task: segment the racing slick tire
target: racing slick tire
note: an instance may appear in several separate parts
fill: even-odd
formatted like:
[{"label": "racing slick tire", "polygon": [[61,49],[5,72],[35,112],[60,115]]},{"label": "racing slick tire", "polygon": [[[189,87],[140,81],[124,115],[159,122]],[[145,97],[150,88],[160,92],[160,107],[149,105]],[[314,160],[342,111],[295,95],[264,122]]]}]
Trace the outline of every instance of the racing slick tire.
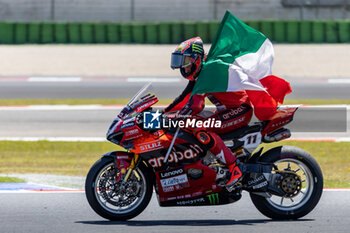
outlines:
[{"label": "racing slick tire", "polygon": [[88,202],[93,210],[102,217],[114,221],[124,221],[135,217],[141,213],[148,205],[151,199],[153,191],[153,183],[152,174],[148,168],[141,162],[135,169],[126,183],[121,182],[122,178],[118,183],[116,180],[116,174],[121,171],[115,171],[115,161],[113,157],[106,156],[108,157],[103,157],[92,166],[87,176],[85,184],[85,192]]},{"label": "racing slick tire", "polygon": [[[261,195],[250,193],[250,196],[253,203],[260,212],[266,216],[273,219],[279,219],[283,220],[290,219],[297,219],[304,216],[313,210],[320,200],[323,190],[323,177],[321,169],[315,159],[307,152],[299,148],[291,146],[281,146],[272,149],[263,154],[259,160],[261,162],[273,163],[278,166],[278,170],[281,170],[279,165],[284,165],[288,167],[284,169],[287,172],[289,167],[293,167],[289,169],[293,172],[297,170],[296,174],[303,178],[298,181],[302,181],[298,195],[302,195],[298,203],[294,200],[287,200],[290,198],[271,195],[271,197],[265,197]],[[283,205],[283,202],[289,202],[289,205]],[[290,199],[297,198],[296,196]],[[283,182],[281,186],[283,186]]]}]

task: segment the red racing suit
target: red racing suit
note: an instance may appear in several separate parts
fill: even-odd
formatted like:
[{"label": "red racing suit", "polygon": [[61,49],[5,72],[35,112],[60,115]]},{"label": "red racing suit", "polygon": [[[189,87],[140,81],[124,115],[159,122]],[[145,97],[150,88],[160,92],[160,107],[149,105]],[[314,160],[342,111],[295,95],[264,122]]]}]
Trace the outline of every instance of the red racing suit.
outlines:
[{"label": "red racing suit", "polygon": [[179,115],[188,115],[197,116],[204,108],[205,104],[204,100],[206,96],[216,107],[216,110],[210,118],[214,118],[222,122],[222,127],[209,129],[201,128],[194,129],[193,132],[199,141],[203,144],[227,166],[231,165],[235,163],[236,157],[226,146],[217,133],[226,133],[247,125],[250,121],[253,113],[253,109],[250,105],[250,101],[245,91],[231,92],[223,92],[204,94],[196,94],[190,97],[196,81],[189,81],[189,82],[182,94],[173,101],[168,107],[163,110],[166,112],[180,110]]}]

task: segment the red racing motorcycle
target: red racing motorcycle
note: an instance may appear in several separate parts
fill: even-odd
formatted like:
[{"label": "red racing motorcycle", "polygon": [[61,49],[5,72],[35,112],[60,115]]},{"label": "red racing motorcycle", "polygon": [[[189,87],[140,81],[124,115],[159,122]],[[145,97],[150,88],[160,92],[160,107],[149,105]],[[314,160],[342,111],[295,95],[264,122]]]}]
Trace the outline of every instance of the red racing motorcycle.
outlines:
[{"label": "red racing motorcycle", "polygon": [[[124,148],[128,151],[114,151],[106,153],[91,168],[86,178],[85,189],[87,200],[94,211],[102,217],[112,220],[127,220],[139,215],[150,202],[154,189],[160,206],[189,206],[220,205],[232,203],[238,201],[241,197],[243,190],[249,192],[252,202],[261,213],[268,217],[275,219],[296,219],[304,216],[314,209],[319,201],[323,191],[323,177],[321,169],[314,158],[307,152],[299,148],[290,146],[279,146],[262,153],[262,148],[254,153],[252,152],[262,143],[269,143],[278,141],[288,138],[291,134],[289,130],[283,127],[292,120],[297,107],[290,107],[280,108],[277,114],[269,121],[259,122],[242,127],[232,132],[220,135],[226,144],[245,166],[245,170],[241,181],[233,188],[228,189],[224,186],[227,169],[215,156],[205,149],[202,145],[191,133],[179,128],[145,129],[145,114],[152,111],[152,105],[158,102],[157,97],[150,92],[150,83],[137,93],[118,115],[111,125],[107,133],[107,139],[112,142]],[[155,118],[159,116],[158,110],[153,116]]]}]

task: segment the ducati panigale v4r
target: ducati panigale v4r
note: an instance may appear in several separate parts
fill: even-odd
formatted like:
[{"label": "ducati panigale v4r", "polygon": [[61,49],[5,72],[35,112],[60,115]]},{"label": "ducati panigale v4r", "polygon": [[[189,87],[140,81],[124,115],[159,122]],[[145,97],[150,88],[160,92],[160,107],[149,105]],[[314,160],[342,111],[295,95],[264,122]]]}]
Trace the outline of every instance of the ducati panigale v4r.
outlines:
[{"label": "ducati panigale v4r", "polygon": [[268,217],[275,219],[296,219],[306,215],[316,206],[322,194],[323,186],[323,178],[321,170],[314,158],[308,153],[300,148],[289,146],[279,146],[262,153],[262,149],[254,153],[252,152],[263,142],[268,143],[278,141],[290,137],[290,131],[282,126],[291,122],[297,107],[286,107],[282,109],[269,121],[259,122],[242,127],[234,131],[220,135],[226,144],[244,165],[243,178],[233,187],[229,188],[225,187],[227,168],[212,154],[204,149],[202,144],[192,134],[179,128],[151,130],[144,129],[144,113],[151,111],[151,106],[158,102],[157,97],[149,91],[150,83],[137,93],[118,115],[110,126],[107,135],[108,140],[125,148],[127,151],[113,151],[105,154],[92,167],[87,175],[85,187],[86,196],[90,205],[95,212],[106,219],[115,220],[128,220],[140,214],[150,202],[154,189],[160,206],[188,206],[221,205],[235,202],[240,199],[243,190],[249,192],[252,202],[261,213]]}]

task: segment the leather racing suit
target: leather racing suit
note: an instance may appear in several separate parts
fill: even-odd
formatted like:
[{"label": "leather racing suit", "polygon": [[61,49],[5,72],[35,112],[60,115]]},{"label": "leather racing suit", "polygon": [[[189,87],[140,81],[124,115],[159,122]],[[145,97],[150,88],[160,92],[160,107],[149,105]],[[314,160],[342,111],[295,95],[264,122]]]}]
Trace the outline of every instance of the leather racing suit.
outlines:
[{"label": "leather racing suit", "polygon": [[[226,146],[223,141],[218,135],[218,133],[226,133],[247,125],[250,121],[253,113],[253,109],[250,105],[250,101],[245,91],[231,92],[223,92],[203,94],[196,94],[190,97],[196,81],[190,81],[180,96],[175,99],[168,107],[163,110],[166,112],[180,110],[179,115],[186,115],[197,116],[204,108],[205,104],[204,100],[206,96],[216,107],[216,110],[210,118],[214,118],[222,122],[222,128],[212,128],[208,129],[202,128],[197,128],[193,130],[193,132],[197,139],[224,164],[228,167],[230,171],[236,167],[236,156]],[[239,173],[237,177],[242,176],[241,171],[237,169]],[[231,179],[234,179],[234,175]]]}]

